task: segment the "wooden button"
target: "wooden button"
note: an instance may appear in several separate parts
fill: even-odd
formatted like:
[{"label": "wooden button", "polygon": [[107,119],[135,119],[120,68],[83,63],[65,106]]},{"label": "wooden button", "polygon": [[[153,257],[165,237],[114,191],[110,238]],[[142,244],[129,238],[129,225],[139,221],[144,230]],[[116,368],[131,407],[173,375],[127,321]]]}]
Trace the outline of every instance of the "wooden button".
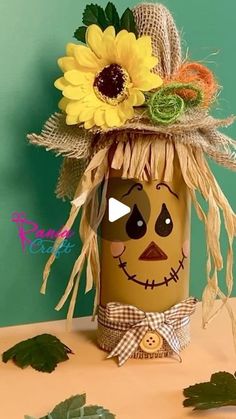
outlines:
[{"label": "wooden button", "polygon": [[156,332],[150,331],[146,333],[140,344],[140,348],[145,352],[148,353],[154,353],[156,352],[162,347],[163,343],[163,338]]}]

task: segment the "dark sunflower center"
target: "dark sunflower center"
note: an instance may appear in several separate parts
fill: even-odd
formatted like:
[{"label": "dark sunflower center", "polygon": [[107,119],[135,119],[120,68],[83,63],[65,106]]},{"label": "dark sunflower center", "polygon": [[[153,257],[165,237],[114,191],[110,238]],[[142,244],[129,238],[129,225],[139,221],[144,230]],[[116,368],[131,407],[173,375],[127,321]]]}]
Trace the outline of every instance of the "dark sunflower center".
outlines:
[{"label": "dark sunflower center", "polygon": [[127,87],[127,83],[129,79],[128,73],[118,64],[112,64],[107,66],[96,75],[94,82],[94,87],[95,91],[99,97],[101,99],[107,102],[119,102],[124,99],[126,93]]}]

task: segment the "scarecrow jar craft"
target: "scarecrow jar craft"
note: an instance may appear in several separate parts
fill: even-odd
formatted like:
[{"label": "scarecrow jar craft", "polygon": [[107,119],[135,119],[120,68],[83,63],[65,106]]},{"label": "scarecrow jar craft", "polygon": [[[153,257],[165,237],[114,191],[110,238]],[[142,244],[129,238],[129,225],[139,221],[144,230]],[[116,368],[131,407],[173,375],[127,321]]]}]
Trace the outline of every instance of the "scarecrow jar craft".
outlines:
[{"label": "scarecrow jar craft", "polygon": [[[183,61],[180,37],[170,12],[160,4],[141,4],[119,16],[114,5],[109,2],[104,10],[98,5],[87,5],[83,15],[84,26],[75,31],[75,37],[81,42],[67,44],[66,55],[57,61],[63,74],[54,84],[63,93],[59,106],[61,112],[50,117],[40,135],[32,134],[28,136],[31,143],[42,146],[64,156],[56,192],[59,198],[70,198],[72,207],[64,229],[70,230],[81,209],[80,234],[83,244],[73,267],[65,292],[55,309],[60,309],[70,296],[68,319],[73,317],[82,269],[86,266],[86,293],[95,286],[94,314],[98,314],[98,345],[109,352],[109,357],[117,356],[121,366],[131,357],[148,358],[176,355],[180,358],[180,351],[190,342],[189,327],[190,317],[195,310],[197,300],[189,295],[190,231],[190,208],[192,202],[198,216],[205,226],[207,255],[207,284],[203,292],[203,322],[205,326],[216,314],[214,303],[218,296],[228,310],[233,324],[235,320],[228,301],[232,290],[233,239],[235,234],[235,215],[207,164],[207,157],[232,170],[236,169],[235,141],[218,131],[219,127],[228,126],[234,118],[220,120],[209,116],[209,109],[218,94],[218,85],[212,72],[200,63]],[[129,209],[123,217],[112,223],[108,216],[110,199],[120,202]],[[221,226],[220,211],[228,239],[228,251],[224,262],[219,241]],[[52,253],[45,267],[41,292],[45,293],[51,266],[56,257]],[[226,268],[226,294],[222,291],[218,283],[218,274],[224,263]],[[198,191],[205,200],[207,209],[203,209],[198,198]],[[101,253],[98,244],[98,228],[102,230]],[[58,236],[54,246],[59,247],[64,239]]]}]

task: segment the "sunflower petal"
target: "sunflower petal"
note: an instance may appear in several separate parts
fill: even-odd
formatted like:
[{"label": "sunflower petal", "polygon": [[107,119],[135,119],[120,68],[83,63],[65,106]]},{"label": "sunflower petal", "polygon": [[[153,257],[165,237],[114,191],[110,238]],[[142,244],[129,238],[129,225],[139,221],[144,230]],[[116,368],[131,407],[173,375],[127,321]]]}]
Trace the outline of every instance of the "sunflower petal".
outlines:
[{"label": "sunflower petal", "polygon": [[134,115],[134,110],[132,106],[130,105],[128,101],[122,101],[124,102],[120,103],[119,107],[120,113],[124,115],[125,119],[125,120],[132,119]]},{"label": "sunflower petal", "polygon": [[130,64],[132,60],[135,55],[135,42],[136,40],[135,35],[127,32],[127,33],[120,37],[116,44],[117,48],[117,63],[124,67],[129,73]]},{"label": "sunflower petal", "polygon": [[66,117],[66,124],[69,125],[75,125],[79,123],[78,118],[78,116],[74,116],[68,115]]},{"label": "sunflower petal", "polygon": [[99,108],[99,109],[96,110],[94,114],[94,121],[97,126],[103,126],[101,125],[105,124],[105,114],[104,110],[103,110]]},{"label": "sunflower petal", "polygon": [[66,88],[69,84],[65,79],[64,77],[62,77],[58,78],[54,83],[54,86],[58,89],[62,91]]},{"label": "sunflower petal", "polygon": [[146,58],[144,62],[145,66],[151,69],[155,67],[158,63],[158,58],[154,56],[152,56],[147,58]]},{"label": "sunflower petal", "polygon": [[115,41],[113,37],[108,35],[105,35],[103,39],[103,49],[104,47],[103,56],[104,60],[105,58],[106,63],[105,63],[106,65],[114,63],[118,62],[117,61],[117,57]]},{"label": "sunflower petal", "polygon": [[59,102],[58,104],[58,108],[63,111],[66,111],[67,105],[69,104],[69,100],[67,98],[63,97],[62,98]]},{"label": "sunflower petal", "polygon": [[88,46],[94,52],[98,58],[101,58],[102,54],[102,41],[103,33],[99,26],[95,25],[97,24],[92,24],[87,28],[86,35],[86,42]]},{"label": "sunflower petal", "polygon": [[116,39],[116,40],[117,45],[124,36],[125,38],[128,33],[128,31],[124,29],[122,30],[117,34]]},{"label": "sunflower petal", "polygon": [[67,56],[69,56],[73,57],[74,55],[75,47],[76,49],[77,45],[73,43],[68,43],[66,47],[66,52]]},{"label": "sunflower petal", "polygon": [[113,109],[114,108],[107,108],[105,112],[105,121],[108,127],[111,127],[120,126],[121,122],[119,115],[118,110],[117,108]]},{"label": "sunflower petal", "polygon": [[163,83],[163,81],[160,76],[153,73],[148,72],[146,73],[144,72],[141,74],[136,75],[132,80],[135,87],[143,91],[149,91],[155,88],[156,88],[160,87]]},{"label": "sunflower petal", "polygon": [[87,121],[85,121],[84,126],[85,129],[91,129],[95,124],[93,118]]},{"label": "sunflower petal", "polygon": [[140,90],[136,89],[131,89],[130,92],[131,102],[128,103],[132,103],[133,106],[141,106],[143,105],[145,101],[145,97],[143,93]]},{"label": "sunflower petal", "polygon": [[68,85],[63,91],[63,95],[67,98],[73,100],[79,100],[84,98],[88,92],[82,91],[84,90],[79,87]]},{"label": "sunflower petal", "polygon": [[90,83],[92,85],[94,79],[94,75],[91,73],[85,73],[78,70],[72,70],[65,73],[64,76],[66,80],[66,81],[75,86],[80,86],[80,85],[84,86],[88,83]]},{"label": "sunflower petal", "polygon": [[139,54],[143,56],[151,56],[152,54],[152,45],[151,38],[152,37],[144,35],[137,39],[137,44],[136,44],[138,48]]},{"label": "sunflower petal", "polygon": [[84,105],[79,101],[69,101],[69,102],[66,107],[66,112],[68,115],[75,116],[77,115],[77,117],[84,108]]},{"label": "sunflower petal", "polygon": [[99,60],[92,50],[85,46],[80,45],[78,46],[77,46],[74,53],[75,55],[76,60],[80,67],[91,70],[89,71],[94,71],[96,72],[100,70],[101,66]]},{"label": "sunflower petal", "polygon": [[62,57],[58,59],[58,65],[63,72],[69,71],[77,68],[77,65],[74,57]]},{"label": "sunflower petal", "polygon": [[84,122],[88,121],[92,119],[94,115],[94,110],[95,109],[91,108],[84,107],[82,111],[80,112],[79,117],[80,122]]},{"label": "sunflower petal", "polygon": [[115,29],[113,26],[110,26],[108,27],[104,30],[103,35],[108,36],[110,36],[115,39],[115,34],[116,36]]}]

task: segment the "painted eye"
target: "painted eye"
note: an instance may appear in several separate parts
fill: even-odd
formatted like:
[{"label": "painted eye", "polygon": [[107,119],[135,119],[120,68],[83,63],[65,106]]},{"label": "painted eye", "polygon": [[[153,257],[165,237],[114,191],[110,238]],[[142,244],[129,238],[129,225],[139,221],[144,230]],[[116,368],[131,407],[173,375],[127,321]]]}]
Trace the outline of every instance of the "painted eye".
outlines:
[{"label": "painted eye", "polygon": [[157,219],[155,226],[155,230],[158,235],[164,237],[168,236],[172,231],[173,227],[173,223],[169,212],[165,204],[163,204],[162,207],[161,211]]},{"label": "painted eye", "polygon": [[128,235],[131,239],[139,239],[145,235],[147,229],[146,224],[136,204],[135,204],[133,208],[132,212],[126,224],[126,231]]}]

